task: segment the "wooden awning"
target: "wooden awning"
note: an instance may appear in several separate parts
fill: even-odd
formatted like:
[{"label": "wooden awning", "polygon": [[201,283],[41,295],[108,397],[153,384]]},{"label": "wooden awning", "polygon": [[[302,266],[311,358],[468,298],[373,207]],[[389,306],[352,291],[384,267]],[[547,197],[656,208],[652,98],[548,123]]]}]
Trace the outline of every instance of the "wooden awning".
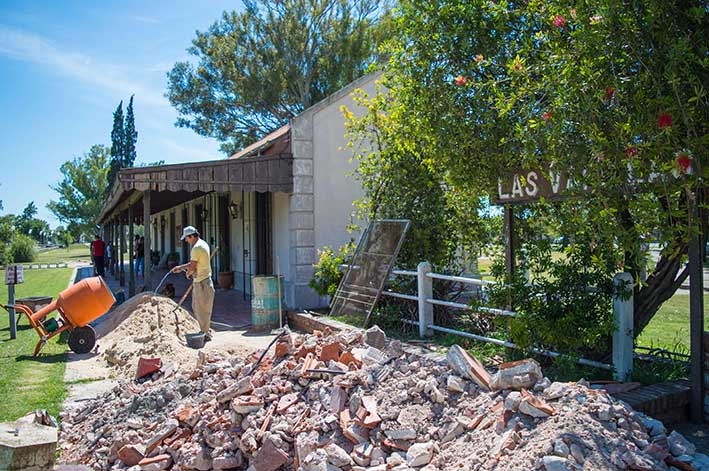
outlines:
[{"label": "wooden awning", "polygon": [[[153,214],[173,207],[211,192],[245,191],[250,192],[293,192],[292,154],[282,153],[275,155],[247,157],[236,159],[132,168],[120,170],[97,222],[99,224],[119,216],[130,206],[137,206],[142,198],[142,193],[149,190],[151,194],[150,203],[150,213]],[[142,215],[142,211],[133,211],[137,215]]]}]

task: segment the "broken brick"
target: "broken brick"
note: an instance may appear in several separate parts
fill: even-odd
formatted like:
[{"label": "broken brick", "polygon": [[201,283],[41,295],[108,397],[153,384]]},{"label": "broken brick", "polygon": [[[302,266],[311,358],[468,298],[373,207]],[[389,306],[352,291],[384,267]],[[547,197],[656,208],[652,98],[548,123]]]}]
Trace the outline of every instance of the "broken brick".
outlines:
[{"label": "broken brick", "polygon": [[251,464],[255,471],[274,471],[289,462],[289,455],[282,450],[276,447],[270,439],[266,439],[258,451]]},{"label": "broken brick", "polygon": [[144,458],[145,451],[142,447],[134,445],[129,444],[124,446],[118,450],[118,457],[125,465],[129,466],[133,466],[138,465],[140,461]]},{"label": "broken brick", "polygon": [[161,366],[161,358],[148,358],[140,357],[138,363],[136,375],[136,379],[139,379],[149,375],[159,370]]},{"label": "broken brick", "polygon": [[[346,351],[340,355],[339,362],[347,366],[351,369],[360,369],[362,365],[362,362],[356,358],[350,351]],[[354,368],[351,368],[353,364]]]},{"label": "broken brick", "polygon": [[319,357],[320,361],[327,362],[333,360],[337,361],[340,356],[340,346],[339,342],[333,342],[322,346],[320,352]]}]

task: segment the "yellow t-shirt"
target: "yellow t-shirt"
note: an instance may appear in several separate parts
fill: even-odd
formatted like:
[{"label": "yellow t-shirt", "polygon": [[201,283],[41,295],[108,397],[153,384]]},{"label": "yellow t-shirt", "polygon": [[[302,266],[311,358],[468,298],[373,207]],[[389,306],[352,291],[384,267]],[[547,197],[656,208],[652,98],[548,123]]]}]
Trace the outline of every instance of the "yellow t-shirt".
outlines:
[{"label": "yellow t-shirt", "polygon": [[210,249],[206,241],[200,238],[192,247],[190,257],[190,261],[196,261],[196,271],[193,277],[194,282],[199,282],[211,277]]}]

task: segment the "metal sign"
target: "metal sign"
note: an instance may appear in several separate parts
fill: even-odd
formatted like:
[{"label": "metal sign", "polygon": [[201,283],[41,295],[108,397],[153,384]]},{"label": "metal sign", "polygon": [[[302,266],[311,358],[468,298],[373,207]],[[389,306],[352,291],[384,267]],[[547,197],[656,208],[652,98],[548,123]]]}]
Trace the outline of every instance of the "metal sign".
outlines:
[{"label": "metal sign", "polygon": [[366,324],[373,309],[390,274],[410,223],[410,220],[380,220],[371,222],[361,237],[352,260],[343,277],[331,304],[331,315],[364,315]]},{"label": "metal sign", "polygon": [[11,285],[20,284],[24,282],[23,271],[23,265],[13,265],[11,266],[7,266],[5,272],[6,277],[5,278],[5,285]]}]

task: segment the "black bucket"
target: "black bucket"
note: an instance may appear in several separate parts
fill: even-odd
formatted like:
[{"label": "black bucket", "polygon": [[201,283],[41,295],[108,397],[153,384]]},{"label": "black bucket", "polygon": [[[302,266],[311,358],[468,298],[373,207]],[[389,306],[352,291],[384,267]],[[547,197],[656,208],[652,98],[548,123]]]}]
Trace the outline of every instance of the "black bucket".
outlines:
[{"label": "black bucket", "polygon": [[185,334],[187,345],[191,348],[195,349],[199,349],[203,347],[205,343],[206,335],[201,332],[197,333],[189,333]]}]

